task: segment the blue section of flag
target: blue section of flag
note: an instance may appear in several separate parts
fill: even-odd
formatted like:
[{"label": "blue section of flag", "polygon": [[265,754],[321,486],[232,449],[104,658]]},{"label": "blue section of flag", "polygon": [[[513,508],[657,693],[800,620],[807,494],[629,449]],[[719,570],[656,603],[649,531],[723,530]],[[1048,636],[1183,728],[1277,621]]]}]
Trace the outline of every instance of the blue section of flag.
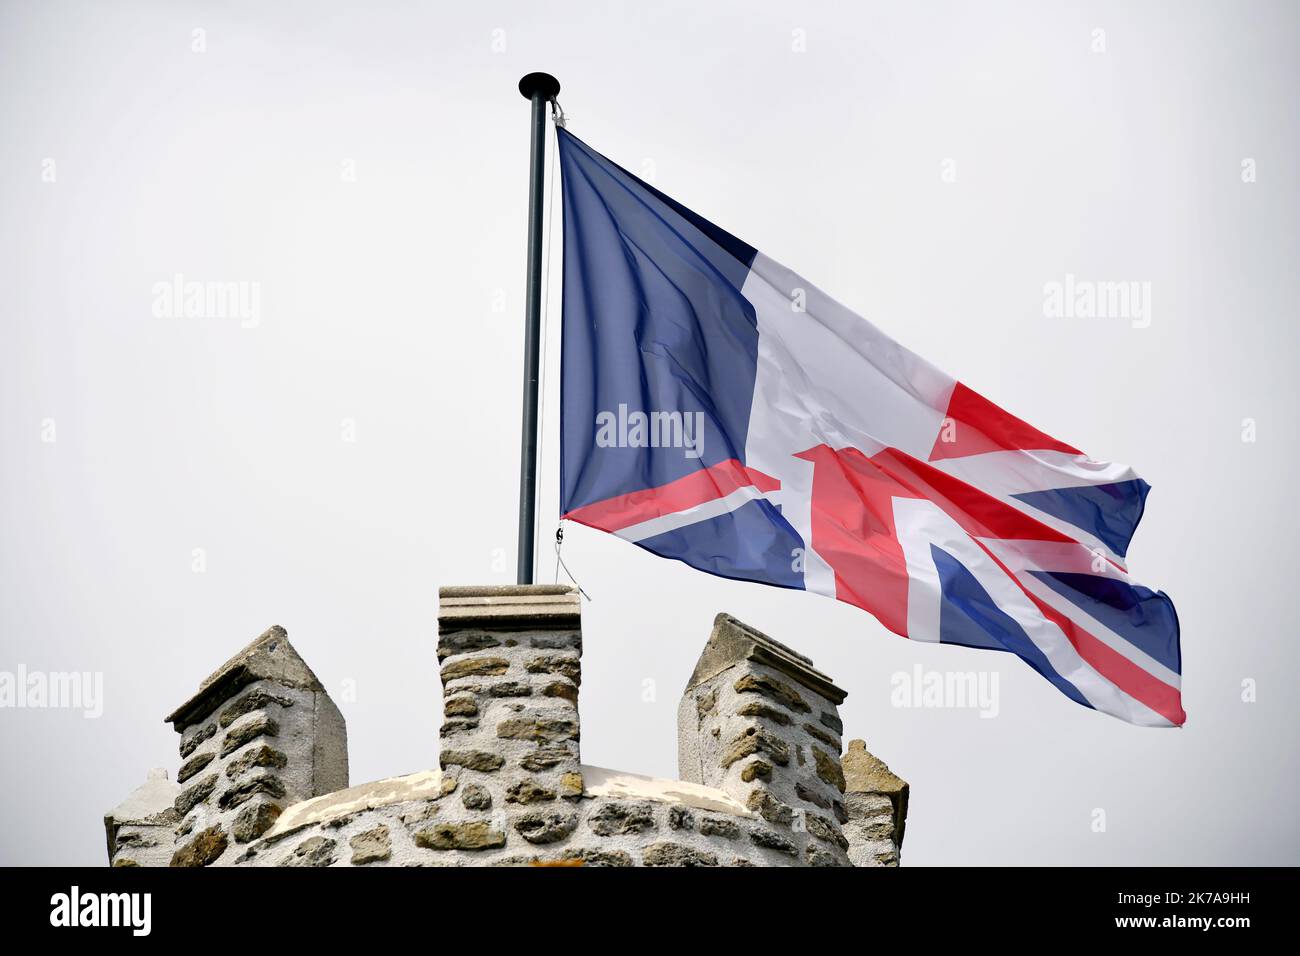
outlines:
[{"label": "blue section of flag", "polygon": [[941,583],[940,642],[1015,653],[1071,699],[1085,706],[1092,706],[1071,682],[1062,677],[1016,621],[999,608],[984,588],[967,568],[949,553],[935,545],[931,545],[931,552]]},{"label": "blue section of flag", "polygon": [[772,504],[764,500],[754,500],[729,513],[636,542],[641,546],[660,556],[680,560],[693,567],[722,577],[764,583],[787,588],[804,589],[802,562],[805,546],[803,540]]},{"label": "blue section of flag", "polygon": [[[753,307],[740,293],[754,250],[657,192],[565,131],[557,131],[564,182],[564,269],[561,484],[562,512],[633,491],[661,486],[708,466],[733,458],[743,463],[757,362],[758,332]],[[596,440],[596,417],[602,413],[618,414],[621,405],[630,413],[703,413],[702,456],[690,457],[679,447],[601,447]]]},{"label": "blue section of flag", "polygon": [[1093,534],[1116,554],[1124,558],[1132,537],[1140,521],[1150,486],[1143,480],[1138,478],[1127,481],[1022,493],[1013,496],[1037,509]]},{"label": "blue section of flag", "polygon": [[1172,601],[1164,594],[1108,576],[1076,573],[1034,571],[1029,572],[1086,612],[1110,630],[1174,672],[1181,673],[1181,657],[1178,620]]}]

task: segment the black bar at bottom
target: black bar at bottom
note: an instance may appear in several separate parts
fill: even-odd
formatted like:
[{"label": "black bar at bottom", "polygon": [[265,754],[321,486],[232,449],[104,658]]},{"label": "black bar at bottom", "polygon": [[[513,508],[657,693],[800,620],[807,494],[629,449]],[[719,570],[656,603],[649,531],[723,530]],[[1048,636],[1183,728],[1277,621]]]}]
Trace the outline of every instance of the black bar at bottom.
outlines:
[{"label": "black bar at bottom", "polygon": [[[1108,937],[1179,941],[1195,936],[1230,945],[1255,929],[1284,930],[1290,920],[1294,870],[1267,868],[960,869],[903,867],[898,869],[629,869],[582,867],[325,869],[231,868],[200,870],[77,868],[0,869],[0,917],[14,940],[42,933],[130,937],[147,927],[149,938],[186,943],[208,940],[236,949],[283,940],[296,948],[307,942],[436,940],[438,944],[518,938],[575,945],[583,934],[622,933],[665,942],[679,941],[688,927],[713,927],[747,951],[763,945],[761,931],[784,924],[815,930],[816,945],[827,947],[840,935],[850,947],[891,937],[925,945],[950,938],[981,944]],[[116,914],[118,926],[85,926]],[[80,927],[69,925],[74,893]],[[618,913],[618,928],[596,915]]]}]

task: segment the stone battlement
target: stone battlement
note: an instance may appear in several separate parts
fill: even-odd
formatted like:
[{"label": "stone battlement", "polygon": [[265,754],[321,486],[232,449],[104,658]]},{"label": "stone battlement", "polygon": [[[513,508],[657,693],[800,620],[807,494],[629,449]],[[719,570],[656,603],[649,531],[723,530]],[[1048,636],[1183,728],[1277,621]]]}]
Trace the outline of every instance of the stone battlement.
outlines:
[{"label": "stone battlement", "polygon": [[281,627],[271,628],[206,679],[194,695],[167,717],[180,735],[180,767],[172,784],[160,770],[105,818],[111,866],[420,866],[499,865],[791,866],[898,865],[909,787],[855,740],[844,755],[838,707],[846,695],[806,657],[726,614],[719,614],[679,706],[679,781],[583,765],[580,752],[581,618],[578,592],[565,586],[443,587],[440,592],[438,657],[444,710],[438,768],[349,788],[345,721]]}]

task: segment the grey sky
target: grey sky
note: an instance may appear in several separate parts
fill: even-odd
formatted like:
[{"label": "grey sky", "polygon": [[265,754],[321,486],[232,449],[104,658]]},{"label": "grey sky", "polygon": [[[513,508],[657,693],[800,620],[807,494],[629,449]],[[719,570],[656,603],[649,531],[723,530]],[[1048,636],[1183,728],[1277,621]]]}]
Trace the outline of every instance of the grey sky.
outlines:
[{"label": "grey sky", "polygon": [[[102,815],[159,765],[175,771],[175,738],[161,718],[237,648],[278,622],[333,693],[348,722],[354,783],[435,766],[437,746],[436,587],[513,580],[528,113],[513,84],[529,69],[556,73],[572,130],[589,144],[795,270],[927,358],[1046,431],[1103,458],[1131,463],[1155,487],[1129,557],[1136,577],[1174,597],[1183,627],[1185,729],[1145,731],[1073,705],[1013,656],[904,642],[857,609],[805,594],[718,580],[581,527],[568,526],[564,558],[595,600],[584,606],[583,756],[586,763],[675,777],[675,704],[717,610],[725,609],[809,655],[847,690],[845,727],[913,785],[904,863],[1299,863],[1295,680],[1300,658],[1292,609],[1299,273],[1300,13],[1289,3],[843,3],[485,4],[0,2],[0,450],[0,670],[103,672],[103,716],[64,710],[0,709],[0,863],[104,863]],[[1000,713],[891,707],[891,675],[915,667],[999,673]],[[1077,280],[1150,282],[1150,321],[1046,317],[1044,284]],[[257,321],[165,314],[153,287],[185,279],[258,284]],[[560,239],[555,233],[542,494],[542,578],[553,573]],[[1242,702],[1244,679],[1257,680],[1257,702]]]}]

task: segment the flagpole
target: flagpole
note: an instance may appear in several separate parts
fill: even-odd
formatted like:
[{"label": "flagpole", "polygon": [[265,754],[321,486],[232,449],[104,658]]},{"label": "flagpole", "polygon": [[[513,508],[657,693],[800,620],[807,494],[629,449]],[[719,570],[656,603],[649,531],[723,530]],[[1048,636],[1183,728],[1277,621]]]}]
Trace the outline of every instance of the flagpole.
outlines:
[{"label": "flagpole", "polygon": [[520,93],[531,102],[531,124],[525,342],[523,384],[517,574],[517,584],[534,584],[536,490],[540,318],[541,302],[545,133],[545,106],[559,94],[560,84],[556,78],[542,71],[524,75],[518,85]]}]

